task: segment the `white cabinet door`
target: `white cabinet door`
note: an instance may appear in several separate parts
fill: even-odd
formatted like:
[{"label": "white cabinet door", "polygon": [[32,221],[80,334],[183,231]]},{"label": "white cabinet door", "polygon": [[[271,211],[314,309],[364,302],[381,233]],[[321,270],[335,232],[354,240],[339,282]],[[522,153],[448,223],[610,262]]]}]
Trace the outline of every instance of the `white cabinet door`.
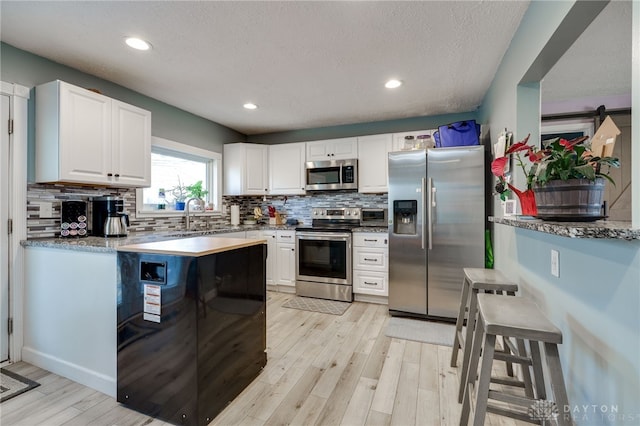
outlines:
[{"label": "white cabinet door", "polygon": [[383,134],[358,137],[358,192],[365,193],[381,193],[388,192],[388,154],[392,149],[392,145],[393,139],[391,134]]},{"label": "white cabinet door", "polygon": [[345,138],[308,142],[306,144],[306,161],[320,161],[340,159],[352,159],[357,158],[358,150],[357,137],[352,137],[350,138]]},{"label": "white cabinet door", "polygon": [[223,150],[224,190],[224,195],[263,195],[267,193],[268,181],[268,145],[237,143],[224,145]]},{"label": "white cabinet door", "polygon": [[[56,86],[48,88],[45,93],[41,90],[37,90],[37,100],[42,96],[52,96],[51,102],[59,102],[58,114],[54,111],[37,110],[37,116],[46,115],[42,119],[53,120],[52,125],[59,125],[59,140],[57,132],[47,135],[37,130],[37,135],[48,139],[40,142],[50,144],[57,152],[53,158],[38,150],[42,144],[36,143],[37,157],[41,156],[38,163],[51,161],[51,166],[59,170],[51,170],[47,179],[53,181],[57,180],[84,183],[98,183],[103,184],[109,182],[108,175],[112,170],[111,139],[111,100],[107,97],[85,89],[61,82],[57,85],[59,89],[59,99],[55,99],[56,95]],[[59,164],[54,163],[59,154]],[[42,158],[41,153],[47,157]]]},{"label": "white cabinet door", "polygon": [[116,100],[112,100],[112,172],[112,176],[108,176],[115,186],[122,185],[143,187],[151,185],[151,112],[142,109]]},{"label": "white cabinet door", "polygon": [[295,251],[295,244],[281,244],[277,244],[277,266],[276,283],[279,285],[295,287],[295,264],[296,260]]},{"label": "white cabinet door", "polygon": [[273,145],[269,146],[269,193],[276,195],[298,195],[305,194],[305,143],[292,143],[288,144]]},{"label": "white cabinet door", "polygon": [[276,283],[277,251],[276,236],[276,231],[268,231],[262,231],[262,235],[267,241],[267,252],[266,275],[266,284],[274,286]]},{"label": "white cabinet door", "polygon": [[267,193],[268,189],[268,145],[247,144],[245,162],[245,169],[246,183],[245,194],[250,195],[263,195]]},{"label": "white cabinet door", "polygon": [[138,187],[149,186],[151,163],[150,149],[151,145],[151,113],[83,88],[59,81],[55,81],[41,85],[36,88],[36,182],[71,182],[106,185],[120,187]]}]

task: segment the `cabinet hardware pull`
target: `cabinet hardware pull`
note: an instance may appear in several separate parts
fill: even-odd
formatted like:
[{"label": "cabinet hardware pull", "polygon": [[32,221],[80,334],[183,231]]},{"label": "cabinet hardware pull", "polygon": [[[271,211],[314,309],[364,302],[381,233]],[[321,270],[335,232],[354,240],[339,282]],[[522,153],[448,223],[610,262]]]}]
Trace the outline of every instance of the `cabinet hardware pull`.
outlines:
[{"label": "cabinet hardware pull", "polygon": [[367,242],[377,242],[377,239],[366,239],[365,237],[364,241]]},{"label": "cabinet hardware pull", "polygon": [[378,284],[377,282],[375,283],[368,282],[364,281],[364,284],[369,285],[373,285],[377,286]]},{"label": "cabinet hardware pull", "polygon": [[112,177],[114,175],[112,173],[108,173],[107,175],[108,177]]},{"label": "cabinet hardware pull", "polygon": [[377,262],[377,259],[364,258],[365,261],[370,261]]},{"label": "cabinet hardware pull", "polygon": [[118,178],[121,176],[118,174],[113,175],[117,178]]},{"label": "cabinet hardware pull", "polygon": [[291,238],[291,236],[286,235],[282,235],[281,238]]}]

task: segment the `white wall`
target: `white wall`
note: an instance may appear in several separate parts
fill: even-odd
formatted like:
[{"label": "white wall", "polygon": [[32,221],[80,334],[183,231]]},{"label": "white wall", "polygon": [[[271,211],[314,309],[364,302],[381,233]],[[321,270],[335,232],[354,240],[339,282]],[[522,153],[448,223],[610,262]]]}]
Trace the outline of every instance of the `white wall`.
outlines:
[{"label": "white wall", "polygon": [[[533,297],[550,318],[563,332],[564,341],[560,350],[570,404],[577,424],[600,425],[640,424],[640,241],[573,239],[500,225],[494,225],[494,250],[496,266],[519,283],[526,297]],[[538,132],[539,114],[520,112],[519,106],[532,106],[534,95],[527,102],[522,95],[531,96],[529,90],[536,74],[541,77],[540,65],[549,51],[548,43],[570,44],[567,28],[588,24],[574,22],[589,19],[589,11],[582,13],[581,9],[595,6],[593,2],[542,2],[534,1],[525,15],[483,103],[480,120],[487,123],[493,136],[506,127],[515,132],[516,141],[530,133]],[[640,101],[638,91],[640,84],[640,66],[637,53],[634,59],[633,85],[634,89],[634,122],[639,122]],[[560,278],[550,275],[550,249],[558,250],[560,254]],[[638,52],[640,3],[634,2],[634,49]],[[640,164],[639,126],[635,126],[633,140],[634,164]],[[634,206],[640,206],[640,185],[634,185]],[[634,182],[640,182],[640,166],[634,169]],[[639,209],[634,210],[635,224],[640,226]],[[617,409],[617,413],[604,415],[601,410]],[[522,82],[527,83],[527,90],[517,89]],[[553,67],[553,53],[546,66]],[[521,188],[525,185],[520,179],[515,185]],[[496,201],[494,212],[502,211]]]}]

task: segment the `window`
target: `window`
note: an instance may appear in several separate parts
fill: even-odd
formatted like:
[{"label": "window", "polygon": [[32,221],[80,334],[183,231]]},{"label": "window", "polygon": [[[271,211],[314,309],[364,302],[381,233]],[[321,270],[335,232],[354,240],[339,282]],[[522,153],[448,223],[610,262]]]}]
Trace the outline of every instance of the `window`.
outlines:
[{"label": "window", "polygon": [[221,208],[221,154],[153,136],[151,152],[151,187],[138,189],[136,195],[136,208],[138,217],[160,215],[182,215],[184,208],[178,201],[187,201],[189,197],[186,188],[201,181],[202,188],[208,192],[204,197],[206,212],[219,212]]}]

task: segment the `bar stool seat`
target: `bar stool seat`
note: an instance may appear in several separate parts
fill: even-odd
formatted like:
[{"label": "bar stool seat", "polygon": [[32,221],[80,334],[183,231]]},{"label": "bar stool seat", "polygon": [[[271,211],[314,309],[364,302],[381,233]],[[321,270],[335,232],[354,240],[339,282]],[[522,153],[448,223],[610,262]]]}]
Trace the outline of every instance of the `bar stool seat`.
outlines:
[{"label": "bar stool seat", "polygon": [[[463,350],[463,356],[462,369],[459,389],[458,402],[462,402],[464,387],[463,380],[466,374],[470,353],[477,307],[477,297],[478,293],[483,292],[505,293],[513,296],[518,289],[518,285],[507,279],[499,270],[482,268],[463,268],[464,275],[462,292],[458,316],[457,317],[453,347],[450,364],[453,368],[457,366],[458,350]],[[507,370],[510,376],[513,376],[513,371],[510,363],[507,363]],[[463,337],[463,327],[466,318],[467,320],[466,337]],[[505,353],[508,349],[507,342],[503,342]],[[527,379],[525,376],[525,383],[529,383]]]},{"label": "bar stool seat", "polygon": [[[569,406],[557,346],[562,343],[562,333],[542,312],[535,303],[522,297],[513,297],[506,301],[504,297],[488,294],[479,294],[477,298],[478,308],[476,327],[465,385],[460,425],[467,425],[470,415],[475,426],[483,425],[487,411],[493,413],[533,423],[550,420],[555,417],[559,425],[571,425],[573,420],[564,415],[564,407]],[[521,396],[490,389],[491,373],[495,353],[495,341],[498,336],[514,338],[529,342],[531,363],[535,380],[535,397]],[[543,343],[553,397],[553,401],[547,401],[545,382],[539,345]],[[489,400],[501,401],[510,405],[508,407],[489,404]],[[479,376],[477,372],[481,358],[481,362]]]}]

